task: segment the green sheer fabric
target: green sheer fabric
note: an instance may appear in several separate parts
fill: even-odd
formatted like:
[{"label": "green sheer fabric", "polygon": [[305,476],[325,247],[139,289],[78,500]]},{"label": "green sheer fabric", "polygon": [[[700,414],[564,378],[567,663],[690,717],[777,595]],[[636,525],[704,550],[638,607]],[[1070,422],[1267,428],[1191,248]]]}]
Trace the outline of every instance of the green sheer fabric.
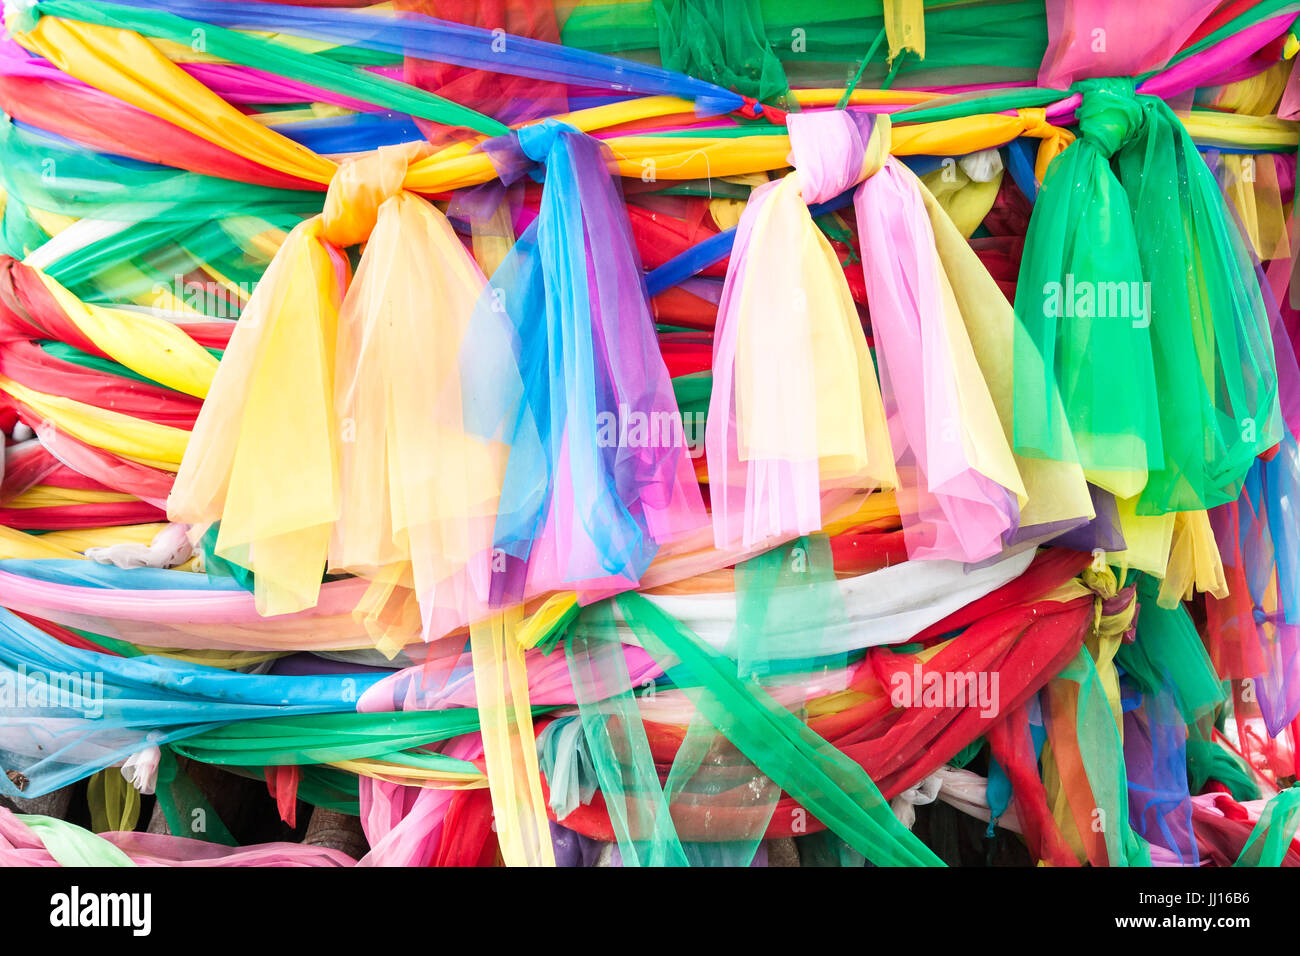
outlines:
[{"label": "green sheer fabric", "polygon": [[[739,676],[763,683],[781,683],[780,674],[789,674],[792,660],[800,663],[817,658],[822,672],[844,669],[848,656],[831,653],[829,633],[847,626],[847,615],[835,575],[828,535],[811,535],[783,544],[736,565],[735,584],[737,614],[734,642]],[[805,668],[791,678],[803,684],[810,676]]]},{"label": "green sheer fabric", "polygon": [[[653,758],[619,636],[613,603],[604,602],[585,609],[569,631],[566,652],[583,728],[585,748],[611,820],[624,866],[749,866],[761,844],[781,793],[779,788],[696,711],[663,783]],[[677,831],[677,820],[683,821],[684,834]]]},{"label": "green sheer fabric", "polygon": [[[624,3],[584,3],[571,10],[560,33],[565,45],[654,62],[726,85],[730,76],[739,91],[765,101],[781,86],[842,88],[850,81],[884,24],[881,0],[832,0],[812,6],[792,0],[690,0],[647,0]],[[1047,26],[1042,3],[1031,0],[985,3],[925,2],[927,57],[922,61],[910,56],[899,62],[895,84],[915,86],[1033,80],[1047,45]],[[878,86],[889,71],[883,54],[865,65],[860,86]],[[675,33],[676,24],[689,24],[697,35],[683,36]]]},{"label": "green sheer fabric", "polygon": [[0,181],[8,194],[35,208],[72,217],[131,222],[141,221],[199,223],[240,213],[269,214],[283,209],[305,216],[320,212],[324,197],[321,192],[260,186],[98,153],[33,128],[0,122],[0,147],[6,159],[0,166]]},{"label": "green sheer fabric", "polygon": [[1151,472],[1138,504],[1139,515],[1206,509],[1238,499],[1246,473],[1257,455],[1282,439],[1276,367],[1268,316],[1246,241],[1228,215],[1220,187],[1175,114],[1162,99],[1139,96],[1143,117],[1141,134],[1116,154],[1118,173],[1130,200],[1146,293],[1163,448],[1163,466]]},{"label": "green sheer fabric", "polygon": [[109,842],[89,831],[70,823],[49,816],[18,814],[17,819],[26,825],[42,842],[49,853],[63,867],[135,867],[135,863],[128,855]]},{"label": "green sheer fabric", "polygon": [[173,744],[177,753],[211,764],[255,766],[315,764],[368,757],[417,768],[465,773],[478,773],[476,766],[467,761],[412,749],[480,729],[477,709],[458,708],[441,711],[416,711],[369,713],[340,713],[248,720],[212,729]]},{"label": "green sheer fabric", "polygon": [[245,590],[251,593],[255,590],[254,574],[246,568],[226,559],[217,554],[216,545],[220,532],[220,522],[214,522],[204,533],[198,544],[198,550],[202,557],[203,568],[209,576],[233,579]]},{"label": "green sheer fabric", "polygon": [[746,757],[811,815],[834,831],[856,850],[878,865],[939,866],[942,862],[896,819],[880,792],[861,767],[823,739],[752,680],[737,677],[735,663],[705,645],[685,627],[635,592],[615,597],[616,606],[640,642],[692,700],[698,711]]},{"label": "green sheer fabric", "polygon": [[156,797],[171,834],[229,846],[239,845],[203,792],[179,763],[171,746],[161,747],[161,756],[156,779]]},{"label": "green sheer fabric", "polygon": [[1293,787],[1279,793],[1269,801],[1247,840],[1238,859],[1234,865],[1242,867],[1280,867],[1300,826],[1300,788]]},{"label": "green sheer fabric", "polygon": [[201,224],[140,222],[106,239],[92,242],[50,264],[43,270],[83,301],[108,304],[132,303],[163,308],[189,308],[199,318],[236,319],[250,296],[270,256],[252,245],[251,236],[273,230],[285,235],[301,220],[296,216],[282,215],[264,219],[217,220]]},{"label": "green sheer fabric", "polygon": [[844,841],[830,831],[823,831],[813,834],[807,834],[796,839],[801,867],[863,867],[866,861],[865,857],[855,851]]},{"label": "green sheer fabric", "polygon": [[1150,866],[1150,848],[1130,825],[1127,777],[1120,732],[1091,655],[1086,646],[1053,680],[1074,682],[1077,686],[1076,723],[1075,732],[1085,773],[1095,801],[1095,810],[1102,813],[1095,818],[1105,822],[1103,832],[1109,866]]},{"label": "green sheer fabric", "polygon": [[724,820],[723,813],[730,813],[725,839],[708,839],[708,830],[688,832],[697,839],[682,842],[690,866],[750,866],[763,841],[781,795],[781,789],[715,728],[710,720],[696,710],[671,768],[665,788],[672,812],[679,816],[689,811],[698,828],[699,821]]},{"label": "green sheer fabric", "polygon": [[[51,238],[33,217],[32,210],[122,226],[86,241],[42,262],[42,269],[83,300],[92,302],[160,304],[165,293],[199,313],[216,318],[235,318],[271,259],[276,243],[267,243],[267,236],[288,232],[303,219],[320,211],[323,198],[320,193],[255,186],[99,154],[12,124],[0,124],[0,146],[7,158],[0,168],[0,181],[8,196],[0,238],[3,252],[23,259]],[[213,276],[217,275],[235,285],[233,297]]]},{"label": "green sheer fabric", "polygon": [[1215,780],[1225,785],[1234,799],[1238,801],[1253,800],[1260,798],[1260,790],[1248,765],[1240,758],[1215,741],[1200,739],[1193,729],[1188,734],[1186,757],[1189,791],[1194,794],[1202,791],[1208,781]]},{"label": "green sheer fabric", "polygon": [[1160,583],[1148,575],[1139,575],[1137,579],[1137,597],[1139,604],[1135,641],[1120,643],[1115,659],[1143,693],[1156,693],[1168,683],[1184,723],[1191,724],[1211,713],[1225,701],[1224,689],[1185,605],[1170,609],[1161,608],[1156,601]]},{"label": "green sheer fabric", "polygon": [[359,779],[356,775],[328,766],[306,765],[301,768],[301,775],[298,787],[298,796],[310,805],[353,816],[360,816],[359,793]]},{"label": "green sheer fabric", "polygon": [[1014,450],[1027,456],[1079,462],[1087,469],[1141,473],[1161,466],[1161,440],[1149,327],[1124,314],[1095,318],[1092,314],[1076,315],[1075,289],[1094,295],[1098,288],[1142,289],[1143,279],[1128,197],[1110,167],[1110,157],[1136,133],[1141,121],[1140,107],[1121,81],[1098,81],[1079,107],[1080,137],[1050,165],[1031,217],[1015,298],[1016,328],[1014,364]]},{"label": "green sheer fabric", "polygon": [[689,864],[674,825],[638,708],[610,603],[605,601],[584,609],[570,628],[564,648],[579,710],[585,743],[625,866],[685,866]]},{"label": "green sheer fabric", "polygon": [[1135,95],[1131,79],[1081,81],[1080,136],[1050,166],[1030,221],[1016,294],[1014,441],[1020,454],[1081,463],[1094,483],[1125,498],[1140,493],[1137,509],[1141,515],[1204,509],[1236,499],[1251,461],[1281,437],[1276,374],[1267,313],[1243,239],[1227,215],[1220,190],[1180,122],[1161,99]]},{"label": "green sheer fabric", "polygon": [[764,29],[760,0],[653,0],[662,67],[699,78],[765,102],[772,102],[785,96],[788,86],[783,67],[769,45]]}]

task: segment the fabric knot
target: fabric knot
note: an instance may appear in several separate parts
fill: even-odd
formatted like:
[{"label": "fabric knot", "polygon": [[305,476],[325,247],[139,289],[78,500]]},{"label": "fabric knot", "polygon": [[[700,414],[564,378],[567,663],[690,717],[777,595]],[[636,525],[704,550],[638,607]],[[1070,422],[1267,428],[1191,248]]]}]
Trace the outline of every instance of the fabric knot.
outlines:
[{"label": "fabric knot", "polygon": [[1109,566],[1103,565],[1099,568],[1091,567],[1084,570],[1079,580],[1095,597],[1094,620],[1094,631],[1099,637],[1108,638],[1120,637],[1130,642],[1135,637],[1135,621],[1139,606],[1136,597],[1136,585],[1130,585],[1121,589],[1114,573]]},{"label": "fabric knot", "polygon": [[889,154],[891,139],[890,119],[887,115],[873,116],[845,110],[828,110],[817,112],[792,114],[787,118],[791,148],[789,162],[796,168],[803,199],[809,204],[825,202],[864,181],[880,169]]},{"label": "fabric knot", "polygon": [[971,153],[957,159],[957,165],[971,181],[978,183],[987,183],[992,181],[1003,171],[1004,167],[999,150],[991,148]]},{"label": "fabric knot", "polygon": [[155,535],[150,544],[124,542],[109,546],[86,548],[84,552],[87,559],[102,564],[109,564],[125,569],[142,567],[161,568],[173,568],[185,563],[193,556],[193,548],[188,538],[189,525],[171,522]]},{"label": "fabric knot", "polygon": [[324,237],[336,246],[345,247],[364,242],[374,229],[380,206],[401,192],[409,164],[429,152],[428,143],[410,143],[380,147],[377,151],[343,161],[331,180],[322,216]]},{"label": "fabric knot", "polygon": [[1024,108],[1017,111],[1025,136],[1041,139],[1035,166],[1035,175],[1040,183],[1045,179],[1048,165],[1076,139],[1068,130],[1055,126],[1048,121],[1045,108]]},{"label": "fabric knot", "polygon": [[1101,601],[1096,629],[1099,638],[1121,638],[1127,642],[1131,642],[1136,637],[1135,622],[1139,606],[1136,597],[1136,586],[1130,585],[1111,598]]},{"label": "fabric knot", "polygon": [[1076,113],[1081,137],[1090,142],[1103,157],[1109,158],[1137,134],[1142,124],[1143,113],[1132,78],[1105,78],[1080,81],[1071,87],[1071,91],[1082,93],[1082,103]]},{"label": "fabric knot", "polygon": [[546,119],[507,134],[484,141],[479,148],[487,154],[502,184],[509,186],[527,174],[537,182],[544,182],[545,175],[538,165],[545,162],[560,135],[564,133],[581,134],[577,128],[554,119]]},{"label": "fabric knot", "polygon": [[559,136],[566,133],[577,134],[581,132],[570,125],[554,119],[548,119],[541,122],[524,127],[517,133],[519,146],[526,156],[535,161],[544,162]]},{"label": "fabric knot", "polygon": [[937,772],[928,776],[912,787],[900,793],[890,801],[891,809],[897,818],[906,828],[911,829],[916,821],[915,806],[931,804],[936,800],[943,786],[943,779]]},{"label": "fabric knot", "polygon": [[1016,111],[1023,125],[1024,135],[1037,138],[1043,138],[1059,131],[1048,122],[1045,108],[1021,108]]},{"label": "fabric knot", "polygon": [[122,776],[128,781],[142,794],[154,794],[157,786],[158,772],[162,757],[159,746],[149,746],[129,756],[120,768]]},{"label": "fabric knot", "polygon": [[1107,600],[1114,598],[1119,591],[1118,580],[1108,564],[1102,562],[1090,566],[1081,573],[1080,579],[1082,584],[1102,599]]}]

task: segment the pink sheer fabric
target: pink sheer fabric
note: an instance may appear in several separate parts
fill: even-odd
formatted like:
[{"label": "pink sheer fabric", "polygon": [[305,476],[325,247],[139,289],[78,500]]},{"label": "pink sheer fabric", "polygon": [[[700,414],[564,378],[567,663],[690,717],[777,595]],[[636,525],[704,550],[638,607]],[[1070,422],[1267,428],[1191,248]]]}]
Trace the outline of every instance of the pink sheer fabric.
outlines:
[{"label": "pink sheer fabric", "polygon": [[[402,785],[361,776],[359,783],[362,826],[372,850],[356,865],[365,867],[427,866],[440,844],[447,814],[457,791]],[[445,755],[474,761],[483,756],[482,734],[474,733],[452,739],[441,749]]]},{"label": "pink sheer fabric", "polygon": [[892,458],[874,367],[844,273],[829,243],[813,223],[806,204],[849,178],[854,155],[860,171],[868,138],[858,118],[845,114],[856,125],[840,130],[839,149],[825,153],[836,158],[827,169],[813,168],[755,188],[740,220],[718,313],[713,356],[713,386],[706,428],[706,451],[715,543],[719,549],[750,548],[820,530],[827,510],[827,496],[846,490],[893,486]]},{"label": "pink sheer fabric", "polygon": [[353,611],[369,584],[363,579],[351,579],[324,583],[317,606],[307,611],[265,618],[258,615],[253,595],[248,591],[160,590],[122,590],[57,584],[0,570],[0,606],[58,623],[138,644],[173,648],[282,649],[308,650],[350,648],[370,645],[363,623],[354,620]]},{"label": "pink sheer fabric", "polygon": [[988,389],[982,377],[949,280],[939,262],[933,232],[916,175],[891,157],[880,171],[858,187],[855,200],[864,274],[880,371],[881,385],[899,477],[897,497],[909,558],[977,562],[1000,553],[1004,537],[1017,529],[1022,486]]},{"label": "pink sheer fabric", "polygon": [[1025,490],[981,372],[950,280],[940,260],[920,181],[901,163],[883,154],[890,133],[887,120],[877,120],[874,145],[867,134],[868,117],[840,111],[791,115],[789,120],[792,154],[806,202],[823,202],[856,185],[855,205],[867,297],[880,377],[880,387],[897,474],[897,497],[909,558],[979,562],[1000,553],[1005,538],[1016,531]]},{"label": "pink sheer fabric", "polygon": [[1218,0],[1165,0],[1157,17],[1149,7],[1126,0],[1046,0],[1049,43],[1038,76],[1038,86],[1066,89],[1078,79],[1135,75],[1162,67],[1177,51],[1198,26],[1219,5]]},{"label": "pink sheer fabric", "polygon": [[[125,852],[137,866],[269,867],[352,866],[356,862],[342,852],[328,848],[286,843],[272,843],[241,847],[231,847],[172,835],[132,832],[107,832],[98,836]],[[10,810],[0,807],[0,866],[28,866],[47,867],[60,866],[38,836]]]},{"label": "pink sheer fabric", "polygon": [[[400,670],[367,688],[358,702],[357,710],[363,713],[441,709],[477,706],[471,655],[466,649],[461,654],[431,659],[426,663]],[[574,705],[576,701],[568,664],[564,653],[545,654],[533,648],[526,653],[529,699],[536,706]],[[625,644],[623,648],[632,682],[636,687],[664,672],[642,648]]]},{"label": "pink sheer fabric", "polygon": [[1277,112],[1278,119],[1293,120],[1300,118],[1300,59],[1293,59],[1291,68]]}]

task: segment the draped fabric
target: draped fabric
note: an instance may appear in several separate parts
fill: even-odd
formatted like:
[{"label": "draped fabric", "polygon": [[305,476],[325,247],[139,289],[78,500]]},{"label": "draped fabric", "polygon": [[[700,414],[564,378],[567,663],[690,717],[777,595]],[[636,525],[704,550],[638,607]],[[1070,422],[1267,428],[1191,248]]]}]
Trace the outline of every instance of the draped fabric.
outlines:
[{"label": "draped fabric", "polygon": [[[1294,0],[1176,0],[1164,13],[1094,0],[797,4],[783,0],[268,2],[264,0],[32,0],[5,8],[0,73],[0,791],[9,800],[71,795],[68,819],[0,811],[0,863],[48,866],[679,866],[1032,864],[1051,866],[1295,866],[1300,705],[1297,660],[1300,292],[1295,289],[1296,13]],[[247,842],[246,808],[276,827],[315,830],[328,812],[354,817],[362,851]],[[211,783],[234,775],[262,806],[230,808]]]},{"label": "draped fabric", "polygon": [[[1275,362],[1258,277],[1224,211],[1224,199],[1168,106],[1152,96],[1135,96],[1124,80],[1081,81],[1080,137],[1050,168],[1030,223],[1015,309],[1024,331],[1018,339],[1016,445],[1020,453],[1082,464],[1091,482],[1124,498],[1137,497],[1138,515],[1202,509],[1234,499],[1252,459],[1280,438]],[[1189,283],[1188,262],[1214,263]]]}]

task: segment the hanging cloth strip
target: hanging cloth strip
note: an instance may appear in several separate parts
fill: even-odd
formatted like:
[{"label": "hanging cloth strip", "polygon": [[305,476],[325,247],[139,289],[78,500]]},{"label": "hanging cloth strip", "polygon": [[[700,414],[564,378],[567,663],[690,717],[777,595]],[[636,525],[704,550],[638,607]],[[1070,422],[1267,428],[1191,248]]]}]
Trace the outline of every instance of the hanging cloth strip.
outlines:
[{"label": "hanging cloth strip", "polygon": [[[884,410],[865,336],[836,255],[809,215],[799,176],[793,174],[753,190],[741,219],[718,312],[713,361],[714,381],[706,427],[706,450],[715,544],[718,548],[757,547],[821,529],[826,502],[876,488],[894,486],[895,476]],[[860,141],[855,165],[865,174],[879,168],[888,152],[888,140],[877,137],[872,144]]]},{"label": "hanging cloth strip", "polygon": [[1081,463],[1092,482],[1122,498],[1135,498],[1139,515],[1203,509],[1235,498],[1252,459],[1280,438],[1276,375],[1268,322],[1258,281],[1241,237],[1225,215],[1223,197],[1176,117],[1160,99],[1133,94],[1132,80],[1082,81],[1081,137],[1054,162],[1034,207],[1015,304],[1021,330],[1016,342],[1015,447],[1021,454]]},{"label": "hanging cloth strip", "polygon": [[[912,173],[891,157],[879,172],[856,187],[855,204],[871,318],[899,480],[897,496],[910,558],[942,557],[974,563],[997,554],[1016,531],[1026,492],[974,353],[954,287],[938,255],[924,197],[928,191]],[[796,156],[828,142],[824,121],[809,122],[804,143],[803,116],[790,129]],[[878,119],[876,134],[888,140],[889,124]],[[821,114],[834,122],[840,115]]]},{"label": "hanging cloth strip", "polygon": [[686,540],[707,521],[674,395],[655,335],[639,260],[602,146],[564,123],[547,120],[488,148],[508,180],[518,176],[530,161],[545,163],[546,176],[538,218],[511,249],[478,303],[461,360],[467,391],[478,399],[467,411],[470,432],[510,446],[494,534],[493,601],[502,606],[553,590],[575,589],[584,603],[614,591],[635,586],[660,550]]},{"label": "hanging cloth strip", "polygon": [[[978,264],[963,258],[948,232],[956,231],[916,178],[887,156],[891,142],[888,118],[871,121],[843,110],[793,115],[789,120],[795,174],[755,191],[742,219],[720,308],[715,347],[715,377],[706,440],[716,541],[719,547],[778,539],[818,528],[817,495],[892,481],[879,464],[881,443],[869,357],[864,382],[840,367],[854,351],[826,346],[829,356],[810,351],[807,360],[818,372],[803,379],[818,392],[796,397],[788,384],[776,390],[777,369],[765,369],[749,356],[781,355],[784,370],[802,351],[800,326],[784,314],[809,312],[807,322],[825,323],[835,314],[853,342],[859,324],[855,311],[834,313],[823,301],[836,288],[847,303],[847,289],[834,272],[816,273],[781,242],[815,249],[819,236],[803,203],[824,202],[857,185],[858,220],[890,436],[901,479],[898,497],[911,557],[944,557],[974,562],[994,555],[1017,534],[1019,509],[1028,499],[1003,428],[1010,420],[1004,355],[989,347],[998,323],[1012,323],[977,303],[992,281]],[[1056,532],[1093,516],[1080,471],[1036,469],[1033,478],[1053,483],[1062,510],[1044,523]],[[855,410],[847,435],[837,430],[844,406]],[[944,316],[938,326],[928,329],[924,316]],[[937,220],[944,220],[943,253],[939,249]],[[921,275],[913,286],[903,279],[910,269]],[[829,424],[818,409],[837,408]],[[910,217],[891,218],[899,208],[911,210]],[[845,405],[843,395],[861,396]],[[780,334],[780,348],[768,344]]]}]

